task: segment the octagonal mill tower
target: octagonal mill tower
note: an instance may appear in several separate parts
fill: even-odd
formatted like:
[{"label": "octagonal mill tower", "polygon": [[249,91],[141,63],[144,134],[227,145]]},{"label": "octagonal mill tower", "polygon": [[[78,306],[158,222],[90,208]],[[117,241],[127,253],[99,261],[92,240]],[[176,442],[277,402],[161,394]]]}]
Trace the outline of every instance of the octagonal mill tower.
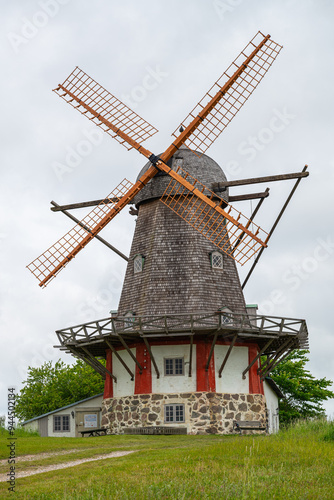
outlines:
[{"label": "octagonal mill tower", "polygon": [[[194,229],[160,201],[171,178],[162,171],[152,179],[141,191],[134,200],[138,214],[137,221],[118,310],[118,316],[130,315],[139,316],[192,313],[199,312],[215,312],[224,307],[236,313],[246,313],[245,304],[236,267],[235,261],[227,255],[219,251],[217,247]],[[206,155],[199,157],[183,146],[172,158],[169,165],[175,171],[179,166],[211,189],[214,182],[226,181],[226,177],[217,163]],[[138,179],[150,167],[148,162],[139,174]],[[228,202],[228,189],[221,198]]]}]

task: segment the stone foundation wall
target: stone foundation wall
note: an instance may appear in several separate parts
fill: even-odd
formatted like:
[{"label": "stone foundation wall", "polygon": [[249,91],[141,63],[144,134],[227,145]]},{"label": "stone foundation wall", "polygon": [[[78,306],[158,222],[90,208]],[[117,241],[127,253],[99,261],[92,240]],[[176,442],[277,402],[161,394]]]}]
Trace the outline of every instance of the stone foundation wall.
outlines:
[{"label": "stone foundation wall", "polygon": [[[147,427],[152,426],[187,427],[188,434],[204,434],[208,433],[229,434],[233,432],[233,420],[253,420],[260,421],[262,425],[266,426],[266,407],[265,396],[258,394],[233,394],[198,392],[193,393],[163,394],[147,394],[105,399],[102,404],[102,426],[107,428],[109,434],[122,434],[125,427]],[[185,404],[185,423],[164,423],[164,408],[165,404]],[[243,430],[242,433],[264,433],[265,431],[248,431]]]}]

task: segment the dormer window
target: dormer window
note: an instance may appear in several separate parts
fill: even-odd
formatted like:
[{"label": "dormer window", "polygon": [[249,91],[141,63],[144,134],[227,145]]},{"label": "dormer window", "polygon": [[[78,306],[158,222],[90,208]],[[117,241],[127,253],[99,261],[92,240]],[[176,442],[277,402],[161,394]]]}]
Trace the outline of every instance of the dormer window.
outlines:
[{"label": "dormer window", "polygon": [[223,269],[223,255],[221,252],[217,251],[214,251],[210,253],[210,257],[211,267],[214,269]]},{"label": "dormer window", "polygon": [[144,263],[145,259],[143,255],[141,254],[137,254],[134,258],[133,262],[134,264],[134,274],[139,273],[143,271]]},{"label": "dormer window", "polygon": [[124,322],[124,326],[127,327],[131,327],[134,323],[135,319],[135,315],[133,311],[129,311],[125,314],[124,318],[125,318]]},{"label": "dormer window", "polygon": [[232,310],[225,306],[221,308],[220,307],[221,317],[221,323],[227,325],[231,325],[233,322],[233,314]]}]

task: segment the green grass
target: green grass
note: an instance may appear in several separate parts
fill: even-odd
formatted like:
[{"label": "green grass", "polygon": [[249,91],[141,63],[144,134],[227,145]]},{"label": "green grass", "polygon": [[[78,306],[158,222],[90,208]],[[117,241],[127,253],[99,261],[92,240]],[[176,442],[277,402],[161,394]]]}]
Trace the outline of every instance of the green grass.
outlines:
[{"label": "green grass", "polygon": [[[300,422],[274,436],[110,436],[95,438],[57,438],[21,437],[17,439],[17,452],[19,456],[38,453],[77,450],[73,453],[26,462],[17,461],[18,471],[45,465],[93,456],[118,450],[137,450],[132,455],[86,463],[72,468],[44,473],[16,480],[16,499],[84,499],[151,500],[178,499],[299,499],[333,499],[334,477],[334,423],[322,421]],[[7,458],[6,439],[1,438],[0,459]],[[0,483],[0,498],[6,498],[8,493],[6,483]],[[6,473],[6,465],[1,468],[1,473]]]}]

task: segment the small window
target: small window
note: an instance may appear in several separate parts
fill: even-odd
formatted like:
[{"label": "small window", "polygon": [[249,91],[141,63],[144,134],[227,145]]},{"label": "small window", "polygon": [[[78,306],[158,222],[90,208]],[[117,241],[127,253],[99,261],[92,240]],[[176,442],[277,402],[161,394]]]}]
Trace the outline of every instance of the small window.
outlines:
[{"label": "small window", "polygon": [[215,251],[210,254],[211,267],[214,269],[223,269],[223,257],[222,253],[218,251]]},{"label": "small window", "polygon": [[221,320],[222,324],[229,325],[231,325],[233,322],[233,312],[227,307],[223,307],[220,309],[221,313]]},{"label": "small window", "polygon": [[165,423],[178,423],[183,422],[185,421],[184,410],[184,404],[174,404],[170,405],[165,405],[164,410],[165,408]]},{"label": "small window", "polygon": [[54,425],[54,432],[69,432],[70,430],[70,419],[69,415],[56,415],[58,416],[54,416],[54,421],[53,419]]},{"label": "small window", "polygon": [[164,361],[164,368],[165,374],[166,376],[173,375],[184,375],[184,358],[165,358]]},{"label": "small window", "polygon": [[124,326],[127,327],[131,327],[133,325],[135,318],[135,314],[131,311],[130,311],[126,313],[124,317],[125,318],[124,322]]},{"label": "small window", "polygon": [[140,254],[139,254],[134,257],[134,272],[135,274],[143,271],[144,263],[144,257]]}]

